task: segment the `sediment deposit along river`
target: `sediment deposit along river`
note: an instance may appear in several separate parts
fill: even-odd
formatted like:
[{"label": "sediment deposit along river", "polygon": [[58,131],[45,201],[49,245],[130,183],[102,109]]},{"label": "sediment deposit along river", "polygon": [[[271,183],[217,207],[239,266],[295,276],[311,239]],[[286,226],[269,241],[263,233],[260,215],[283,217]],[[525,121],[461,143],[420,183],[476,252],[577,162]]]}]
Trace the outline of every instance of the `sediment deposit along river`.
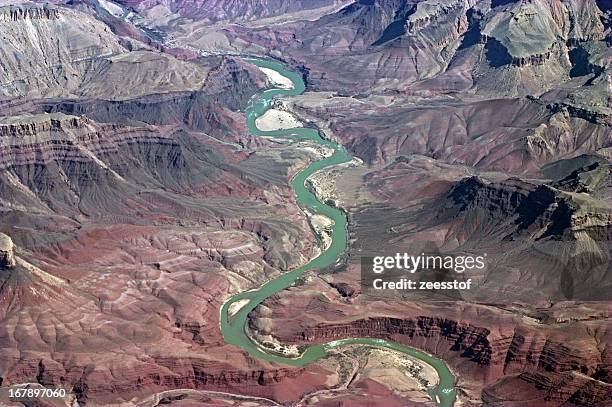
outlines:
[{"label": "sediment deposit along river", "polygon": [[[442,407],[452,407],[456,397],[454,376],[443,361],[419,350],[382,339],[364,338],[346,338],[323,344],[314,344],[307,347],[300,357],[294,358],[267,351],[251,340],[245,330],[249,313],[270,296],[289,287],[307,270],[320,269],[334,265],[347,249],[347,215],[339,209],[322,203],[305,185],[306,179],[314,173],[324,168],[348,162],[353,159],[342,146],[332,141],[321,138],[317,129],[299,128],[265,131],[258,129],[256,125],[256,119],[264,114],[271,106],[274,96],[296,96],[304,92],[305,84],[300,74],[286,70],[282,64],[271,61],[256,59],[244,59],[259,67],[273,70],[292,81],[294,88],[274,89],[266,90],[252,100],[246,111],[248,130],[255,135],[268,137],[289,138],[297,140],[309,140],[333,150],[333,155],[313,162],[294,177],[292,183],[298,205],[312,213],[323,215],[333,220],[331,232],[332,240],[330,246],[318,256],[306,264],[292,271],[285,273],[256,289],[235,295],[223,304],[220,321],[222,333],[225,341],[239,347],[254,357],[287,365],[302,366],[325,357],[330,349],[350,345],[360,344],[385,348],[404,353],[420,360],[432,366],[439,376],[439,383],[427,392]],[[236,312],[229,313],[230,306],[239,301],[245,304]]]}]

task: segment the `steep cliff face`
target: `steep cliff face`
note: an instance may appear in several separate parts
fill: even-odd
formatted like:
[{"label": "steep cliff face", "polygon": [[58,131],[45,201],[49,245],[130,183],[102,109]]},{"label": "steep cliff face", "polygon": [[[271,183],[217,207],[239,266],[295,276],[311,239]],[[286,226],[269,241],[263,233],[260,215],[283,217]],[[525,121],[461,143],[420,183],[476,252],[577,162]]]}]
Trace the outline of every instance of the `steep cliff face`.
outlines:
[{"label": "steep cliff face", "polygon": [[[236,369],[235,365],[196,358],[173,356],[161,356],[130,366],[123,366],[121,372],[101,371],[84,372],[69,365],[46,360],[22,366],[21,375],[37,377],[40,384],[47,386],[75,385],[71,393],[80,405],[93,405],[144,402],[154,399],[155,394],[160,392],[160,399],[163,399],[163,393],[172,390],[189,394],[190,390],[208,392],[222,392],[235,394],[239,399],[241,394],[248,394],[245,399],[262,397],[275,400],[286,401],[289,394],[288,389],[297,388],[307,391],[316,391],[322,388],[320,384],[324,371],[308,371],[304,369],[272,368],[249,370]],[[146,389],[145,393],[138,389]]]},{"label": "steep cliff face", "polygon": [[610,128],[612,115],[610,49],[605,40],[608,30],[605,26],[606,7],[596,2],[479,2],[436,1],[432,2],[357,2],[314,22],[303,22],[257,29],[228,28],[227,31],[272,50],[266,42],[270,38],[277,39],[286,55],[305,72],[312,95],[295,103],[300,112],[324,122],[355,155],[370,163],[389,163],[400,155],[420,154],[451,164],[466,165],[483,170],[501,171],[520,176],[539,176],[540,167],[556,160],[593,152],[606,156],[612,142]]},{"label": "steep cliff face", "polygon": [[[579,405],[586,400],[586,405],[596,405],[605,399],[611,384],[604,377],[612,356],[608,348],[599,344],[608,342],[610,333],[604,321],[609,312],[603,304],[583,307],[584,320],[566,321],[551,324],[550,317],[556,313],[576,314],[571,303],[542,309],[538,311],[523,309],[523,316],[513,315],[513,306],[479,305],[455,302],[453,308],[425,300],[416,303],[395,298],[380,299],[365,292],[353,297],[348,301],[319,279],[303,280],[301,285],[267,300],[251,314],[250,329],[258,337],[273,336],[283,343],[299,344],[320,343],[346,337],[368,337],[388,339],[425,350],[441,357],[458,373],[458,387],[468,399],[489,405],[510,400],[523,406],[544,406]],[[327,282],[336,283],[341,281],[359,284],[354,275],[342,273],[323,277]]]},{"label": "steep cliff face", "polygon": [[[514,372],[525,372],[533,369],[545,372],[565,372],[575,370],[587,376],[595,375],[601,364],[602,355],[592,341],[583,348],[565,343],[561,337],[551,337],[542,332],[535,332],[526,327],[519,328],[510,336],[499,337],[486,328],[472,325],[463,321],[454,321],[449,319],[422,316],[412,319],[377,317],[357,320],[349,324],[312,326],[291,337],[284,337],[280,340],[289,343],[300,343],[325,342],[346,337],[371,337],[399,340],[404,343],[425,349],[436,354],[445,355],[454,354],[453,359],[472,362],[472,373],[484,376],[491,382],[498,376],[510,375]],[[479,368],[487,372],[476,373]]]},{"label": "steep cliff face", "polygon": [[[219,307],[226,296],[277,275],[281,269],[293,269],[310,257],[314,244],[288,185],[291,174],[309,158],[305,153],[287,161],[273,150],[264,157],[243,152],[200,133],[192,133],[169,126],[128,126],[98,123],[88,118],[57,113],[3,118],[0,144],[4,158],[0,172],[3,211],[0,217],[1,230],[9,230],[20,248],[16,266],[0,269],[0,316],[3,328],[0,338],[0,374],[4,385],[27,382],[66,387],[81,403],[102,404],[123,402],[177,387],[259,395],[282,400],[300,397],[286,388],[319,389],[329,373],[277,368],[247,360],[234,349],[224,349],[218,328]],[[0,251],[4,263],[12,264],[8,243]],[[38,336],[41,327],[54,327],[55,334]],[[116,375],[117,353],[121,353],[121,374]],[[19,349],[31,349],[29,356],[15,357]],[[238,359],[219,364],[229,353]],[[274,177],[267,173],[275,165]],[[83,371],[92,364],[96,370]]]},{"label": "steep cliff face", "polygon": [[11,39],[0,44],[0,52],[5,56],[0,71],[0,100],[8,100],[24,96],[34,98],[87,96],[115,100],[131,98],[153,93],[200,89],[209,71],[205,66],[178,59],[167,53],[154,52],[147,45],[113,33],[110,27],[85,10],[56,5],[27,4],[20,6],[0,6],[0,15],[4,19],[0,31],[0,36]]},{"label": "steep cliff face", "polygon": [[434,2],[428,1],[415,3],[415,9],[413,14],[408,19],[406,25],[407,31],[410,33],[414,33],[432,25],[443,25],[449,23],[449,21],[445,20],[446,16],[454,14],[459,10],[465,12],[466,8],[472,7],[476,3],[475,1],[455,0],[450,1]]},{"label": "steep cliff face", "polygon": [[0,21],[8,22],[9,21],[42,20],[56,20],[60,18],[60,12],[57,8],[47,5],[42,5],[34,7],[25,5],[11,5],[0,8]]},{"label": "steep cliff face", "polygon": [[[57,6],[28,4],[21,6],[0,6],[0,15],[3,19],[0,34],[3,38],[11,38],[11,41],[2,41],[0,48],[4,56],[2,68],[0,72],[0,98],[4,99],[27,95],[37,96],[62,93],[78,87],[85,75],[98,69],[101,58],[126,51],[116,37],[101,23],[89,15]],[[58,37],[66,40],[57,41]]]},{"label": "steep cliff face", "polygon": [[[404,244],[411,242],[414,247],[422,246],[427,242],[443,251],[468,250],[488,254],[488,265],[483,275],[477,277],[483,284],[470,290],[470,294],[481,300],[505,299],[504,301],[518,300],[533,304],[554,298],[564,300],[606,301],[608,297],[611,251],[612,210],[607,202],[589,194],[564,191],[547,184],[536,184],[512,178],[501,182],[489,182],[471,176],[453,184],[447,192],[423,204],[423,209],[418,210],[419,226],[409,217],[404,221],[398,216],[399,225],[394,227],[399,233]],[[603,186],[607,184],[605,180],[594,177]],[[602,196],[607,196],[609,192],[602,191]],[[441,229],[445,233],[435,233]]]},{"label": "steep cliff face", "polygon": [[[442,88],[450,90],[471,88],[486,96],[515,96],[546,91],[569,79],[577,71],[573,55],[586,44],[597,44],[606,38],[605,7],[593,0],[564,2],[536,1],[486,2],[462,0],[421,2],[371,1],[355,2],[316,21],[254,29],[228,27],[223,33],[233,47],[240,46],[235,37],[254,43],[273,53],[275,48],[269,39],[278,39],[283,53],[308,67],[310,84],[314,89],[327,90],[343,88],[346,93],[357,94],[373,87],[395,90],[422,86],[421,80],[431,79],[428,89]],[[351,83],[347,78],[360,79]]]},{"label": "steep cliff face", "polygon": [[31,101],[25,100],[8,100],[0,103],[0,115],[14,115],[30,113],[55,113],[59,112],[71,115],[86,116],[100,123],[121,123],[125,125],[144,123],[151,125],[184,125],[190,129],[204,132],[216,138],[237,142],[244,131],[244,118],[234,112],[245,108],[251,96],[264,84],[262,74],[243,62],[234,58],[212,58],[208,62],[207,74],[203,80],[202,88],[194,91],[180,91],[141,96],[136,93],[128,100],[111,100],[90,96],[79,98],[49,98]]},{"label": "steep cliff face", "polygon": [[[365,186],[357,189],[341,186],[339,199],[347,203],[351,221],[351,245],[346,267],[338,267],[339,272],[306,277],[297,285],[265,301],[250,315],[250,328],[261,341],[270,341],[270,337],[287,344],[322,343],[344,337],[369,337],[389,339],[425,350],[441,357],[457,372],[462,399],[493,406],[511,402],[523,406],[597,406],[605,402],[609,390],[610,350],[604,344],[610,341],[609,317],[610,245],[612,222],[609,204],[602,198],[609,195],[609,162],[601,156],[585,156],[554,163],[542,169],[548,180],[526,181],[496,173],[481,173],[480,177],[466,176],[475,169],[443,163],[431,158],[410,155],[380,169],[360,172],[356,177],[346,170],[346,183],[356,183],[357,176]],[[486,270],[464,273],[477,285],[455,297],[442,293],[373,292],[362,285],[364,270],[358,258],[403,252],[413,254],[424,252],[486,255]]]},{"label": "steep cliff face", "polygon": [[[133,195],[135,185],[139,189],[163,186],[171,190],[203,193],[207,195],[248,194],[249,188],[240,175],[242,170],[225,161],[224,155],[230,154],[231,144],[219,144],[213,137],[235,143],[243,139],[244,119],[233,111],[244,108],[252,94],[264,83],[262,73],[235,58],[212,58],[199,66],[202,88],[191,92],[174,92],[138,97],[131,86],[116,86],[111,77],[104,80],[109,84],[103,92],[115,100],[84,98],[76,99],[8,100],[1,103],[0,114],[5,115],[0,121],[0,147],[4,152],[0,165],[5,172],[2,189],[13,196],[12,204],[21,209],[26,203],[42,210],[66,214],[85,213],[98,216],[118,212],[126,198]],[[125,59],[131,59],[135,68],[149,71],[147,57],[144,53],[127,53]],[[156,71],[175,79],[180,67],[174,66],[168,70]],[[148,56],[167,61],[173,58],[151,52]],[[242,161],[247,155],[240,153],[232,156],[229,161]],[[94,80],[87,85],[93,95],[98,96]],[[121,93],[130,92],[131,100],[122,101]],[[153,90],[144,85],[145,93]],[[269,175],[262,175],[262,180],[269,179]],[[193,130],[207,135],[192,134]],[[254,156],[248,163],[258,161]],[[156,91],[164,91],[159,87],[155,85]]]},{"label": "steep cliff face", "polygon": [[[461,322],[440,318],[422,316],[414,319],[404,319],[389,317],[376,317],[358,320],[348,324],[318,326],[320,327],[310,327],[301,332],[296,332],[296,336],[291,338],[282,338],[282,342],[298,343],[321,342],[321,343],[348,337],[370,337],[390,339],[402,338],[402,342],[415,344],[428,350],[437,348],[439,353],[445,353],[449,350],[459,353],[460,357],[465,357],[471,361],[483,366],[498,364],[499,360],[492,360],[493,346],[489,337],[490,332],[486,329]],[[442,349],[441,343],[445,343],[448,349]]]},{"label": "steep cliff face", "polygon": [[422,2],[384,1],[357,1],[312,22],[301,22],[288,25],[250,30],[240,27],[229,27],[227,35],[253,42],[271,52],[280,45],[274,44],[269,39],[278,39],[284,55],[289,55],[295,60],[308,67],[308,81],[311,88],[321,90],[343,89],[347,93],[358,93],[376,85],[384,86],[388,82],[398,83],[411,82],[438,74],[444,70],[448,60],[450,50],[467,28],[467,3],[463,1],[446,2],[444,6],[436,7]]},{"label": "steep cliff face", "polygon": [[[591,236],[597,241],[610,239],[607,234],[601,235],[600,232],[612,229],[612,214],[605,204],[581,199],[579,195],[568,194],[547,185],[535,185],[516,180],[498,184],[488,184],[476,178],[468,178],[455,185],[448,193],[449,204],[435,218],[444,221],[460,214],[470,218],[470,211],[485,211],[483,215],[502,225],[509,219],[514,219],[514,226],[509,228],[513,235],[506,235],[504,239],[514,238],[523,233],[528,233],[532,239],[556,238],[568,241],[578,240],[583,235]],[[482,234],[485,230],[474,230],[475,235]],[[490,225],[481,224],[483,228],[489,228]]]},{"label": "steep cliff face", "polygon": [[[2,180],[2,188],[19,206],[19,197],[25,193],[38,198],[35,207],[52,209],[61,213],[94,211],[98,213],[109,211],[122,200],[120,196],[127,193],[131,182],[152,186],[161,183],[177,188],[202,181],[202,176],[195,177],[204,167],[189,166],[186,150],[181,145],[179,139],[186,136],[171,129],[136,128],[113,125],[101,125],[83,117],[59,115],[14,116],[7,122],[0,124],[2,156],[1,169],[5,175]],[[208,177],[213,179],[218,172],[214,170],[215,157],[209,154]],[[157,157],[154,161],[148,159],[152,154]],[[128,163],[139,163],[136,168]]]},{"label": "steep cliff face", "polygon": [[[517,66],[523,66],[527,64],[544,64],[554,55],[551,51],[556,46],[562,45],[561,40],[566,43],[577,43],[585,41],[598,41],[603,39],[605,30],[601,20],[605,10],[599,9],[597,3],[593,1],[560,3],[552,1],[538,1],[528,2],[519,1],[506,3],[496,7],[493,1],[491,12],[481,22],[482,34],[486,39],[495,38],[512,59],[511,63]],[[563,54],[556,54],[557,59]]]}]

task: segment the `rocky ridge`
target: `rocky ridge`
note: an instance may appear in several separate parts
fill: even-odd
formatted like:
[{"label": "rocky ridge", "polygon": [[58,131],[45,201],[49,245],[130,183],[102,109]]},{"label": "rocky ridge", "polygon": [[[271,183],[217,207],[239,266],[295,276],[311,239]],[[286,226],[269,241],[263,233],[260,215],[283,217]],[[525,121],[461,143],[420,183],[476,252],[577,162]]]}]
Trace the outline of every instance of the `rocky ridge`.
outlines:
[{"label": "rocky ridge", "polygon": [[0,7],[0,21],[9,21],[32,20],[40,19],[49,20],[55,20],[60,18],[60,13],[59,9],[48,5],[43,5],[35,7],[23,5],[8,6]]},{"label": "rocky ridge", "polygon": [[[0,33],[15,40],[1,43],[7,55],[24,48],[20,65],[10,58],[0,67],[0,192],[0,228],[19,248],[17,258],[11,255],[9,240],[2,239],[1,258],[5,266],[0,272],[0,360],[0,384],[4,387],[27,383],[66,388],[80,405],[107,405],[137,402],[159,392],[179,387],[260,395],[280,400],[294,400],[302,389],[319,390],[329,373],[325,368],[284,370],[263,362],[254,362],[224,344],[217,327],[222,300],[306,262],[316,248],[316,241],[295,202],[288,180],[314,156],[307,150],[257,140],[247,134],[242,112],[253,94],[265,86],[265,77],[254,67],[230,56],[185,60],[147,45],[103,22],[88,4],[44,6],[57,12],[57,19],[11,20],[0,26]],[[22,6],[26,17],[44,14],[42,5]]]}]

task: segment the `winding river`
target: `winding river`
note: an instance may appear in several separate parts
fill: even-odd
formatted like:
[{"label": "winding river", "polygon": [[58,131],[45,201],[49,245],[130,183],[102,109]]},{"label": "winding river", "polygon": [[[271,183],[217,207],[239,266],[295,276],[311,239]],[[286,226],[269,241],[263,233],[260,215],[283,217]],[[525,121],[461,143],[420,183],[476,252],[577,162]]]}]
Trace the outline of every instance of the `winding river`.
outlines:
[{"label": "winding river", "polygon": [[[330,349],[353,344],[360,344],[391,349],[417,358],[433,367],[439,376],[439,384],[429,389],[428,394],[442,407],[453,407],[456,396],[454,376],[443,361],[419,350],[381,339],[365,338],[350,338],[333,341],[325,344],[314,344],[307,347],[300,357],[294,358],[266,351],[251,340],[245,330],[249,313],[268,297],[291,286],[305,271],[327,267],[335,264],[347,248],[347,216],[339,209],[322,203],[316,197],[304,184],[307,178],[321,169],[350,161],[352,157],[342,146],[334,142],[321,138],[317,130],[309,128],[295,128],[286,130],[264,131],[258,129],[255,123],[257,118],[264,114],[271,106],[274,97],[280,95],[295,96],[304,92],[305,84],[300,74],[286,70],[282,64],[273,61],[245,58],[246,61],[260,67],[272,69],[293,81],[293,89],[270,89],[253,99],[246,111],[247,126],[250,132],[258,136],[290,138],[296,140],[310,140],[333,150],[333,155],[314,162],[295,176],[291,182],[299,206],[313,213],[324,215],[333,220],[331,246],[317,257],[301,267],[280,276],[266,283],[257,289],[239,293],[225,302],[221,310],[221,328],[225,342],[239,347],[254,357],[274,362],[295,366],[303,366],[326,356]],[[236,313],[230,314],[229,309],[234,302],[248,300]]]}]

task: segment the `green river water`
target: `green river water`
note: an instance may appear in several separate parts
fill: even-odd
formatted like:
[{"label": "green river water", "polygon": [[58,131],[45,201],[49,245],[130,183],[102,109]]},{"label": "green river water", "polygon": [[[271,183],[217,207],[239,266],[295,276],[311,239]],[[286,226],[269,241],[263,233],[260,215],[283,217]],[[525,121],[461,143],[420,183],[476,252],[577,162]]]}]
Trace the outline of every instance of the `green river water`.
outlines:
[{"label": "green river water", "polygon": [[[274,362],[295,366],[303,366],[326,356],[329,349],[354,344],[360,344],[386,348],[401,352],[417,358],[432,366],[437,371],[440,380],[437,386],[429,389],[429,394],[434,398],[439,397],[439,407],[452,407],[456,397],[454,386],[455,378],[443,361],[419,350],[381,339],[365,338],[350,338],[333,341],[325,344],[315,344],[308,346],[299,358],[293,358],[265,351],[250,340],[245,330],[248,314],[268,297],[289,287],[307,270],[318,269],[334,265],[347,249],[347,217],[340,209],[321,203],[305,185],[306,178],[321,169],[350,161],[352,157],[342,146],[334,142],[321,138],[317,130],[308,128],[295,128],[286,130],[262,131],[255,126],[256,118],[264,114],[271,106],[274,97],[279,95],[294,96],[304,92],[305,84],[300,74],[286,70],[282,64],[273,61],[245,58],[247,62],[276,71],[292,80],[294,87],[290,89],[269,89],[254,98],[246,111],[247,126],[251,133],[258,136],[290,138],[296,140],[310,140],[334,150],[332,156],[314,162],[295,176],[292,181],[297,203],[303,208],[315,213],[327,216],[334,221],[332,229],[332,241],[330,247],[308,263],[290,272],[285,273],[254,290],[237,294],[225,302],[221,310],[221,329],[225,341],[239,347],[254,357]],[[250,301],[231,316],[228,311],[232,303],[246,299]]]}]

